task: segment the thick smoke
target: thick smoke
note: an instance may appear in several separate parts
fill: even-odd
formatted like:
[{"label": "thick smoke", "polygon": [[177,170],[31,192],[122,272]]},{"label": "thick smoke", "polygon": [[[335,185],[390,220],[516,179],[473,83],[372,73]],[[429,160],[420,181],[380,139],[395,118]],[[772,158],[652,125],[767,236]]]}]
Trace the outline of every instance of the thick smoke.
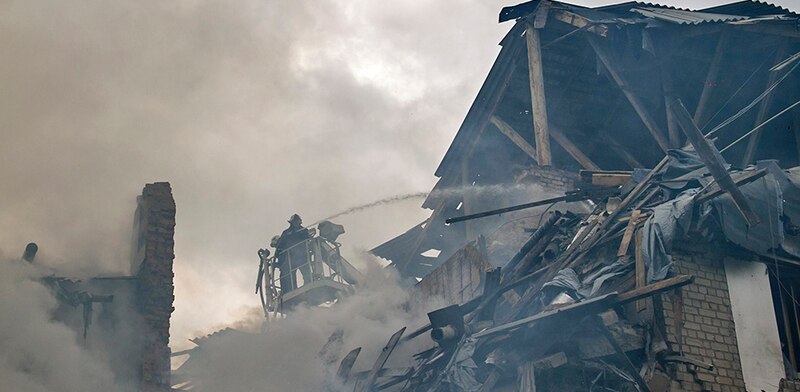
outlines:
[{"label": "thick smoke", "polygon": [[[88,274],[127,273],[131,221],[136,196],[146,182],[171,181],[177,201],[176,258],[176,310],[172,319],[174,347],[181,348],[194,331],[239,318],[243,310],[237,305],[257,301],[250,292],[256,266],[255,250],[265,245],[292,213],[315,217],[411,190],[430,189],[436,180],[430,174],[449,144],[498,51],[497,45],[510,24],[496,24],[497,11],[509,2],[423,0],[408,2],[310,0],[304,1],[242,0],[157,1],[143,0],[134,2],[13,0],[0,4],[0,190],[0,227],[8,228],[0,239],[0,248],[19,249],[31,240],[40,243],[47,264]],[[341,241],[369,248],[422,221],[427,215],[414,200],[340,217],[348,232]],[[693,6],[699,3],[673,1],[674,6]]]},{"label": "thick smoke", "polygon": [[7,391],[46,392],[54,391],[75,392],[97,392],[113,390],[127,390],[123,386],[115,385],[111,369],[102,359],[96,357],[80,344],[78,334],[67,326],[51,319],[51,313],[57,305],[55,297],[39,280],[44,272],[29,263],[0,257],[0,343],[0,389]]},{"label": "thick smoke", "polygon": [[[426,304],[410,304],[407,292],[398,285],[396,276],[389,270],[372,268],[367,271],[368,281],[357,293],[329,308],[302,308],[290,313],[284,319],[268,321],[264,333],[243,334],[229,333],[209,341],[195,358],[197,365],[191,367],[193,384],[201,391],[230,391],[234,392],[260,390],[291,391],[322,391],[327,382],[331,387],[331,375],[335,373],[341,359],[353,348],[363,347],[352,372],[369,370],[392,333],[406,326],[408,333],[428,322],[425,313],[443,305],[432,299]],[[399,346],[390,358],[389,366],[408,366],[412,364],[403,362],[432,342],[424,336]],[[329,338],[339,330],[342,341],[326,345]],[[250,329],[257,330],[260,326],[260,320],[256,319]],[[322,355],[323,347],[328,348]]]}]

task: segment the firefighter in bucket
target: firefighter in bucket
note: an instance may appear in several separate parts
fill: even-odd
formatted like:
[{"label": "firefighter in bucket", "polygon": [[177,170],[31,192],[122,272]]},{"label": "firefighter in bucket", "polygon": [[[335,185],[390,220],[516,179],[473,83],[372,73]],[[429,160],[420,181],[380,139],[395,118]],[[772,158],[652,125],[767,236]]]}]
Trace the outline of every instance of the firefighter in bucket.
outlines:
[{"label": "firefighter in bucket", "polygon": [[308,240],[313,237],[313,233],[308,229],[302,226],[302,218],[297,214],[293,214],[288,221],[289,227],[283,231],[275,245],[277,260],[277,266],[280,271],[280,278],[281,292],[285,294],[294,289],[298,288],[296,273],[299,269],[303,279],[303,285],[312,282],[312,270],[310,262],[310,250],[308,246]]}]

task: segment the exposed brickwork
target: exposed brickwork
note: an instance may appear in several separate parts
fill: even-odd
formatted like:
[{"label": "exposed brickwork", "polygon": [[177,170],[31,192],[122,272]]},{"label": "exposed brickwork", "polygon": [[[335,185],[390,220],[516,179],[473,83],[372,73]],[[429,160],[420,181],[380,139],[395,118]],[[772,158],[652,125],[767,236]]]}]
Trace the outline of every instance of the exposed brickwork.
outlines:
[{"label": "exposed brickwork", "polygon": [[674,369],[675,381],[672,390],[697,391],[745,391],[740,361],[723,260],[727,257],[715,252],[707,244],[703,247],[690,245],[681,247],[672,254],[677,273],[695,275],[695,283],[682,289],[683,306],[681,336],[677,336],[676,318],[671,305],[673,297],[669,295],[664,296],[665,319],[667,325],[668,341],[674,351],[682,351],[685,356],[714,366],[714,371],[696,369],[694,374],[684,365],[676,365]]},{"label": "exposed brickwork", "polygon": [[784,379],[783,378],[780,382],[779,388],[779,392],[800,392],[800,381],[795,381]]},{"label": "exposed brickwork", "polygon": [[138,276],[137,298],[139,309],[147,329],[144,342],[141,374],[142,378],[142,388],[144,392],[170,390],[170,371],[169,322],[173,307],[174,294],[173,277],[175,206],[169,183],[155,183],[146,185],[138,201],[137,216],[137,237],[134,252],[134,273]]},{"label": "exposed brickwork", "polygon": [[566,191],[575,189],[575,184],[578,179],[577,174],[573,171],[565,171],[553,167],[537,166],[531,166],[524,171],[522,181],[535,183],[540,185],[546,189],[562,193]]}]

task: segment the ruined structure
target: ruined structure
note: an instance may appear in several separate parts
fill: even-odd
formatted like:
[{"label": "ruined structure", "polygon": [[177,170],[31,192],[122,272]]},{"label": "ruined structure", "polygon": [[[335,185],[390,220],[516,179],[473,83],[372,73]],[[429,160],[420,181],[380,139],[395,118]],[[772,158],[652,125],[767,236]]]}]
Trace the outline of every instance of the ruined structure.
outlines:
[{"label": "ruined structure", "polygon": [[[519,390],[760,391],[795,390],[800,358],[799,248],[798,237],[800,165],[800,14],[762,1],[748,0],[696,11],[634,2],[590,9],[556,1],[536,0],[502,9],[499,21],[516,21],[501,43],[500,53],[435,175],[440,179],[423,206],[433,211],[428,220],[374,250],[413,284],[417,296],[442,296],[454,306],[430,312],[430,324],[405,335],[404,329],[392,336],[372,370],[351,373],[352,355],[341,361],[340,377],[355,390],[462,391]],[[447,220],[574,190],[581,196],[550,205],[550,211],[519,212],[457,222]],[[436,345],[416,356],[412,368],[382,369],[393,348],[407,339],[425,339],[428,330]],[[472,265],[486,265],[477,284],[472,280]],[[514,189],[506,193],[485,190]]]},{"label": "ruined structure", "polygon": [[123,276],[105,276],[79,280],[55,276],[47,277],[43,279],[59,300],[59,306],[53,318],[62,322],[82,333],[85,345],[106,358],[119,385],[131,385],[144,392],[170,391],[170,363],[169,330],[174,297],[173,277],[175,206],[169,183],[146,184],[141,196],[137,200],[138,204],[135,215],[131,267],[131,274]]}]

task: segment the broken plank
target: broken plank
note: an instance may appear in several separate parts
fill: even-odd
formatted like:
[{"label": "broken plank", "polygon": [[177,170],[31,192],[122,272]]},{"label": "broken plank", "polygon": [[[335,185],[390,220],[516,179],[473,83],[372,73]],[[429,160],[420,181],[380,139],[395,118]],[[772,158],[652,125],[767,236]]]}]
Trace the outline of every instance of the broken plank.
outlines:
[{"label": "broken plank", "polygon": [[[589,172],[585,182],[598,186],[616,186],[623,185],[631,180],[631,172]],[[581,170],[582,180],[585,171]]]},{"label": "broken plank", "polygon": [[605,295],[587,300],[586,301],[543,312],[482,331],[473,335],[473,338],[479,338],[493,335],[513,330],[520,327],[542,320],[558,316],[565,316],[582,312],[593,313],[607,309],[617,300],[617,293],[610,293]]},{"label": "broken plank", "polygon": [[551,369],[557,368],[562,366],[568,363],[568,358],[564,352],[559,352],[537,360],[532,364],[536,370]]},{"label": "broken plank", "polygon": [[[637,289],[646,286],[646,272],[642,244],[642,232],[640,230],[635,232],[635,274],[636,278],[635,281]],[[637,312],[640,312],[646,308],[645,302],[640,300],[636,304],[636,308]]]},{"label": "broken plank", "polygon": [[549,129],[550,136],[574,159],[585,169],[592,170],[600,170],[600,167],[596,164],[573,143],[568,139],[560,129],[551,126]]},{"label": "broken plank", "polygon": [[529,77],[529,83],[531,99],[534,135],[535,135],[537,161],[540,166],[548,166],[552,165],[549,137],[548,123],[544,87],[541,48],[538,31],[530,22],[527,22],[525,35],[527,50]]},{"label": "broken plank", "polygon": [[669,144],[663,132],[646,109],[643,102],[631,91],[630,87],[621,74],[618,67],[614,62],[604,47],[592,36],[587,36],[588,41],[613,80],[618,86],[638,115],[645,126],[658,144],[662,151],[666,153],[669,149]]},{"label": "broken plank", "polygon": [[[733,181],[736,186],[739,187],[757,180],[766,175],[767,171],[766,169],[760,169],[758,170],[753,170],[744,172],[745,174],[738,173],[737,177]],[[702,191],[693,197],[695,202],[704,202],[712,199],[726,192],[718,186],[716,182],[712,182]]]},{"label": "broken plank", "polygon": [[630,242],[633,237],[635,227],[636,227],[638,219],[641,213],[639,209],[633,211],[631,215],[624,233],[623,238],[618,249],[617,257],[623,257],[627,254]]},{"label": "broken plank", "polygon": [[373,386],[381,370],[396,346],[399,342],[402,335],[407,327],[403,327],[392,336],[382,350],[378,358],[375,362],[369,374],[364,382],[360,384],[358,389],[353,392],[368,392]]},{"label": "broken plank", "polygon": [[760,219],[750,207],[746,198],[739,188],[734,183],[729,174],[723,165],[723,160],[719,152],[704,136],[698,127],[692,120],[688,112],[680,100],[676,98],[671,106],[675,112],[676,118],[690,142],[720,187],[730,194],[734,204],[742,215],[749,226],[753,226],[759,223]]},{"label": "broken plank", "polygon": [[522,136],[507,123],[498,117],[494,115],[490,117],[490,122],[505,136],[524,152],[528,156],[538,163],[538,160],[535,148],[530,145]]},{"label": "broken plank", "polygon": [[617,298],[617,304],[624,304],[651,296],[657,294],[693,283],[695,277],[691,275],[680,275],[675,277],[663,280],[656,283],[645,286],[619,294]]}]

